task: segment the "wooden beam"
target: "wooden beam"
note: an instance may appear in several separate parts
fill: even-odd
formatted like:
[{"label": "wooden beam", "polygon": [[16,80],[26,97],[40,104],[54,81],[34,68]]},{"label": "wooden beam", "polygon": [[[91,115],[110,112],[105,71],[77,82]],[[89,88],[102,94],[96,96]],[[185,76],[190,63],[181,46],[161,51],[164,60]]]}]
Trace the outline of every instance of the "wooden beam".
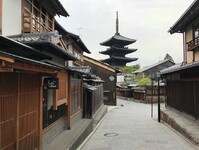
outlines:
[{"label": "wooden beam", "polygon": [[107,70],[111,71],[112,72],[116,72],[115,69],[113,69],[110,67],[96,60],[90,59],[86,57],[83,57],[83,60],[89,62],[98,66]]},{"label": "wooden beam", "polygon": [[12,65],[11,65],[14,69],[18,69],[23,70],[35,72],[48,73],[53,74],[57,72],[57,71],[56,69],[52,69],[52,68],[39,65],[35,64],[28,63],[26,62],[17,61]]},{"label": "wooden beam", "polygon": [[0,72],[13,72],[15,70],[13,68],[5,67],[0,67]]},{"label": "wooden beam", "polygon": [[59,106],[63,104],[66,104],[67,106],[67,99],[65,98],[57,101],[57,106]]},{"label": "wooden beam", "polygon": [[0,54],[0,60],[2,60],[10,63],[14,63],[16,61],[13,59],[5,56],[1,56]]}]

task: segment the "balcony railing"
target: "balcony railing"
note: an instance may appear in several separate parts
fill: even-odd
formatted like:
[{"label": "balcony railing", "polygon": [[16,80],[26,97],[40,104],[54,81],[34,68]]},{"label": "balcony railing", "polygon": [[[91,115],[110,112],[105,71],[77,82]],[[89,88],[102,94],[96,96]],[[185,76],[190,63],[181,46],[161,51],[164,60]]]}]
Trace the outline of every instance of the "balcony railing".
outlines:
[{"label": "balcony railing", "polygon": [[[54,17],[50,17],[47,13],[45,13],[35,6],[28,0],[27,3],[28,6],[26,8],[26,6],[24,7],[23,22],[23,32],[28,32],[32,33],[37,32],[37,33],[46,32],[53,32],[54,30]],[[29,8],[31,5],[32,9]]]},{"label": "balcony railing", "polygon": [[188,50],[190,50],[190,51],[195,49],[195,48],[199,46],[199,37],[197,37],[195,38],[186,44],[188,45]]}]

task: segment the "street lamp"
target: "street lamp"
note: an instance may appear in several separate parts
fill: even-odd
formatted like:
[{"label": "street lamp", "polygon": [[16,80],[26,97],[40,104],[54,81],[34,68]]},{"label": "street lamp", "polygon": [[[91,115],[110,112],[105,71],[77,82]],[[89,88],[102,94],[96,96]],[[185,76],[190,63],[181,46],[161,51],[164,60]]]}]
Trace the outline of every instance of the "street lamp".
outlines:
[{"label": "street lamp", "polygon": [[157,72],[156,75],[158,82],[158,122],[160,122],[160,76],[161,78],[160,72]]}]

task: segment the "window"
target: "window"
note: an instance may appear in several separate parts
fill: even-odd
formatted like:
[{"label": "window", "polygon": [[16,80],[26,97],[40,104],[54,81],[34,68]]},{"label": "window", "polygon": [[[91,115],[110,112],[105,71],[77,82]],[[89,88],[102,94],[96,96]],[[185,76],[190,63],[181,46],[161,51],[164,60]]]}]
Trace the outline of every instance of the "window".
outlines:
[{"label": "window", "polygon": [[55,110],[53,109],[53,105],[54,95],[55,93],[53,89],[47,89],[47,84],[45,80],[44,79],[43,94],[43,128],[45,128],[62,117],[66,116],[66,104],[63,104],[57,107],[57,110]]},{"label": "window", "polygon": [[45,32],[49,32],[54,31],[54,16],[52,15],[48,12],[46,10],[37,0],[26,0],[24,1],[24,5],[23,24],[23,32],[40,32],[38,33]]}]

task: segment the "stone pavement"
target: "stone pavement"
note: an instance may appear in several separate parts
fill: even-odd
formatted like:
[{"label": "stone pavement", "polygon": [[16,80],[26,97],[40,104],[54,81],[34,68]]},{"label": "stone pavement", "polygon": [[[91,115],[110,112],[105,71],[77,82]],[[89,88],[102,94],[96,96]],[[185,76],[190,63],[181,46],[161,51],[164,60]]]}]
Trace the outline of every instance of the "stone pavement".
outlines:
[{"label": "stone pavement", "polygon": [[70,130],[65,130],[57,136],[51,141],[48,144],[44,145],[42,149],[47,150],[76,150],[76,149],[92,131],[93,130],[93,126],[97,126],[96,125],[103,117],[107,112],[107,106],[103,104],[100,107],[94,115],[92,119],[81,119],[72,126]]},{"label": "stone pavement", "polygon": [[86,139],[78,149],[79,150],[193,150],[198,148],[196,147],[172,130],[169,127],[162,123],[158,123],[157,118],[157,110],[154,105],[154,115],[151,119],[151,106],[148,104],[138,103],[130,101],[124,100],[118,100],[118,106],[112,107],[112,108],[97,126],[87,139]]}]

